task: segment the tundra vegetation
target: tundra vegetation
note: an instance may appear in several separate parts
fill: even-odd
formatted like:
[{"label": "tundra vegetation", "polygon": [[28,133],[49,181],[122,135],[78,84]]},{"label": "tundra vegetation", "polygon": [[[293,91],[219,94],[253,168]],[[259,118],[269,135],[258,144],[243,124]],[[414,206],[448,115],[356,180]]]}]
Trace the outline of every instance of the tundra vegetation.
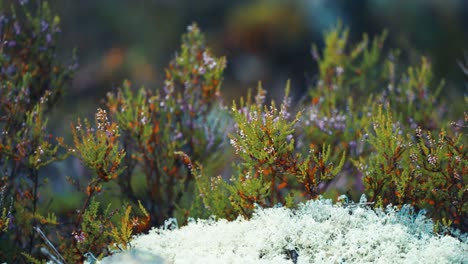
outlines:
[{"label": "tundra vegetation", "polygon": [[[451,116],[444,101],[444,83],[433,78],[430,60],[423,56],[419,63],[408,67],[399,62],[400,52],[385,46],[386,32],[373,38],[365,34],[358,43],[348,43],[349,30],[340,23],[324,34],[324,48],[312,47],[312,57],[318,65],[317,80],[309,85],[308,93],[293,107],[289,83],[285,84],[285,95],[281,102],[267,102],[267,91],[259,84],[257,91],[226,105],[222,99],[222,81],[227,59],[215,55],[207,46],[204,36],[196,24],[188,26],[179,49],[165,70],[165,81],[160,88],[132,87],[131,81],[125,80],[118,90],[108,93],[101,108],[97,109],[93,120],[76,118],[70,125],[71,137],[49,134],[47,119],[72,79],[77,64],[73,52],[68,65],[56,59],[60,19],[52,13],[46,1],[39,4],[26,1],[0,3],[0,259],[9,263],[54,261],[60,263],[82,262],[90,255],[100,258],[128,248],[132,235],[148,232],[151,227],[161,226],[168,218],[175,218],[180,225],[186,225],[189,217],[206,219],[212,215],[229,220],[252,217],[255,207],[268,208],[280,205],[288,208],[324,196],[336,201],[341,193],[350,191],[336,188],[338,178],[352,186],[361,186],[370,207],[377,209],[391,204],[399,209],[410,204],[416,214],[423,210],[434,222],[434,232],[452,236],[468,231],[468,153],[466,149],[468,115],[456,113]],[[68,178],[68,182],[79,192],[80,206],[73,211],[53,212],[44,193],[51,184],[41,172],[45,167],[70,158],[78,159],[88,170],[87,178]],[[121,199],[119,206],[110,205],[108,191],[111,185],[113,194]]]}]

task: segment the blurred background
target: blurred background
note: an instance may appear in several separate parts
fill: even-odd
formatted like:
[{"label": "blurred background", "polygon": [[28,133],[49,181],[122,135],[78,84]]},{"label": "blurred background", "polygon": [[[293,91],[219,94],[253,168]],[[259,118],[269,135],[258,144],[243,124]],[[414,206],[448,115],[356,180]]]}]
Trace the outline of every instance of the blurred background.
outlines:
[{"label": "blurred background", "polygon": [[335,25],[339,19],[350,28],[351,42],[357,42],[365,31],[372,36],[380,33],[386,28],[389,32],[387,47],[404,50],[403,57],[410,63],[418,63],[421,55],[428,56],[433,63],[436,80],[444,78],[447,82],[446,93],[456,96],[464,95],[466,80],[457,62],[464,61],[464,51],[468,52],[468,1],[464,0],[317,0],[243,0],[239,1],[213,0],[186,1],[180,0],[86,0],[74,1],[52,0],[50,4],[53,11],[61,17],[62,35],[59,41],[60,58],[68,59],[73,48],[77,49],[79,66],[72,87],[66,92],[65,99],[56,112],[62,122],[52,124],[59,130],[68,130],[69,122],[77,118],[92,115],[107,93],[120,85],[124,79],[130,79],[135,86],[144,85],[152,90],[162,87],[165,67],[179,48],[181,35],[192,22],[197,22],[206,35],[208,45],[217,56],[226,56],[228,61],[222,92],[227,104],[234,98],[245,94],[246,88],[255,88],[259,80],[272,96],[281,96],[287,79],[291,79],[295,99],[305,94],[307,89],[313,83],[317,70],[311,55],[311,44],[323,45],[323,33]]}]

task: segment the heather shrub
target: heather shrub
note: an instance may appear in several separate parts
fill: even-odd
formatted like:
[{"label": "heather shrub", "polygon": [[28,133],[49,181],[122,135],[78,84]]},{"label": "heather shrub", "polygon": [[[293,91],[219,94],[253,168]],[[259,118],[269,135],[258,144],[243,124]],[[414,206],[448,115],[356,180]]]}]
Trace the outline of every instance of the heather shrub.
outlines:
[{"label": "heather shrub", "polygon": [[[60,19],[52,14],[46,1],[37,4],[26,1],[14,2],[7,5],[0,0],[0,129],[0,165],[2,169],[0,193],[1,221],[0,260],[12,263],[28,261],[39,262],[36,257],[62,261],[83,261],[83,254],[90,251],[100,255],[103,248],[116,243],[121,243],[122,239],[110,239],[103,227],[110,228],[110,218],[117,213],[114,209],[101,216],[91,198],[101,190],[101,184],[115,178],[121,171],[120,161],[124,154],[117,144],[118,132],[116,125],[108,123],[105,111],[100,110],[96,116],[97,129],[92,127],[87,120],[83,128],[79,120],[76,129],[73,125],[74,145],[68,146],[61,137],[55,137],[47,132],[47,115],[52,109],[72,77],[76,62],[74,58],[69,66],[56,61],[55,37],[60,33],[59,24]],[[67,219],[48,210],[49,202],[43,199],[41,188],[48,184],[48,179],[40,176],[40,170],[53,162],[65,159],[71,154],[76,154],[84,164],[96,173],[84,189],[78,181],[72,182],[87,197],[82,208],[74,215]],[[88,238],[86,245],[80,242]]]},{"label": "heather shrub", "polygon": [[[118,180],[122,193],[134,202],[141,200],[152,217],[152,224],[162,225],[165,219],[174,216],[178,207],[178,214],[183,216],[189,213],[181,205],[186,200],[190,201],[194,191],[194,177],[186,167],[188,161],[186,155],[202,163],[211,163],[213,171],[220,167],[212,157],[219,154],[219,147],[225,140],[225,129],[228,124],[223,119],[223,108],[219,90],[222,80],[222,74],[225,67],[225,59],[213,57],[210,50],[206,48],[204,38],[196,24],[192,24],[182,39],[181,49],[166,69],[166,78],[163,89],[154,91],[142,88],[135,94],[131,89],[130,84],[127,80],[117,94],[109,93],[106,104],[122,129],[124,146],[130,155],[124,160],[126,171]],[[144,175],[145,187],[142,191],[132,186],[132,181],[139,173]],[[183,150],[184,156],[176,153]],[[139,197],[137,193],[145,193]]]},{"label": "heather shrub", "polygon": [[[331,162],[338,163],[340,152],[345,151],[347,155],[340,177],[347,177],[350,184],[344,187],[342,192],[358,187],[378,206],[412,204],[417,210],[426,209],[429,215],[438,222],[466,230],[467,208],[462,209],[468,198],[466,186],[467,178],[463,172],[467,170],[463,147],[466,137],[460,130],[450,126],[451,121],[447,117],[443,102],[439,95],[444,87],[444,82],[434,83],[430,61],[423,56],[419,65],[409,67],[405,70],[398,71],[398,51],[388,51],[388,57],[383,56],[385,32],[370,43],[366,34],[361,42],[354,46],[348,44],[348,30],[339,25],[325,35],[325,45],[322,54],[313,46],[313,55],[319,66],[318,81],[312,85],[309,95],[304,101],[304,114],[300,128],[301,134],[298,141],[301,146],[328,144],[333,147]],[[333,197],[337,197],[340,193],[333,190]],[[432,135],[438,135],[435,140]]]},{"label": "heather shrub", "polygon": [[[101,108],[97,109],[93,120],[76,118],[70,125],[71,141],[47,133],[47,118],[72,76],[76,64],[74,56],[70,66],[57,61],[55,44],[60,19],[52,14],[45,1],[38,4],[21,1],[6,5],[0,2],[0,164],[2,171],[0,186],[0,259],[14,263],[25,261],[39,263],[46,259],[62,263],[99,259],[133,247],[132,236],[166,224],[166,219],[191,227],[193,218],[217,217],[239,222],[240,217],[252,219],[252,226],[268,208],[286,206],[277,210],[280,214],[295,215],[290,209],[299,206],[299,210],[320,210],[324,202],[312,202],[322,195],[337,201],[340,194],[347,192],[356,198],[365,193],[369,200],[365,218],[372,218],[376,229],[387,230],[386,223],[414,217],[424,211],[436,224],[405,225],[393,239],[399,249],[387,252],[418,257],[417,246],[405,246],[409,240],[425,237],[432,239],[426,253],[441,242],[431,232],[451,235],[449,244],[466,243],[458,233],[467,231],[468,177],[465,125],[460,122],[450,125],[455,117],[448,116],[440,95],[444,85],[434,82],[429,59],[423,57],[418,65],[407,67],[399,63],[399,52],[385,48],[386,31],[372,40],[366,35],[355,45],[348,43],[349,30],[339,24],[324,35],[324,47],[321,51],[313,45],[312,54],[318,65],[317,81],[310,84],[308,94],[295,105],[287,83],[283,102],[266,104],[267,90],[259,85],[256,95],[235,100],[230,108],[223,104],[221,86],[227,59],[213,55],[196,23],[191,25],[182,37],[182,44],[166,69],[166,77],[161,89],[135,88],[128,79],[115,92],[109,92]],[[68,158],[75,158],[87,169],[85,177],[67,177],[80,206],[76,211],[61,213],[51,212],[49,203],[42,194],[49,181],[40,175],[43,167]],[[349,260],[378,260],[377,245],[369,247],[358,256],[340,251],[344,244],[332,234],[323,234],[341,255],[326,251],[314,252],[311,245],[300,245],[302,252],[341,262],[336,255]],[[354,222],[363,211],[331,206],[333,213],[326,210],[315,216],[319,219],[335,213]],[[273,249],[297,259],[298,249],[293,244]],[[269,260],[282,258],[263,248],[254,255]],[[298,220],[282,226],[271,225],[278,235],[283,228],[292,228]],[[347,229],[345,225],[326,225],[322,231]],[[396,217],[393,211],[384,213],[383,208],[395,208],[408,216]],[[109,202],[111,196],[117,196],[122,203],[116,205]],[[359,245],[359,239],[350,235],[347,239]],[[270,222],[262,220],[259,225],[269,226]]]},{"label": "heather shrub", "polygon": [[249,96],[245,103],[242,99],[239,110],[234,102],[233,109],[233,117],[236,124],[236,131],[231,136],[231,143],[240,159],[240,163],[237,167],[237,179],[230,180],[234,183],[229,189],[233,195],[229,197],[232,205],[245,216],[250,216],[255,204],[265,207],[271,207],[277,204],[294,205],[294,196],[302,195],[308,199],[314,199],[320,194],[319,185],[331,180],[341,169],[345,158],[344,154],[338,166],[329,163],[330,149],[325,146],[322,152],[316,152],[311,148],[305,157],[295,151],[294,128],[299,120],[301,112],[297,113],[295,117],[291,117],[289,110],[290,101],[288,97],[289,87],[286,88],[286,92],[283,102],[278,110],[274,102],[269,106],[264,105],[265,91],[260,87],[253,103]]},{"label": "heather shrub", "polygon": [[376,151],[365,159],[361,157],[360,165],[364,175],[363,179],[366,192],[370,195],[370,201],[377,201],[378,206],[385,206],[389,204],[401,206],[407,204],[412,205],[419,210],[424,208],[428,213],[428,215],[444,226],[454,226],[466,230],[467,209],[466,204],[467,195],[466,190],[466,170],[468,169],[463,148],[464,135],[457,135],[452,138],[442,129],[436,139],[430,131],[424,132],[418,126],[413,133],[400,134],[401,125],[393,121],[393,117],[388,111],[384,113],[380,109],[373,122],[373,127],[369,131],[369,142]]},{"label": "heather shrub", "polygon": [[53,213],[46,213],[40,209],[40,197],[39,188],[45,184],[47,179],[39,179],[39,169],[57,160],[63,159],[67,155],[65,151],[61,149],[52,135],[48,134],[46,129],[47,121],[46,114],[62,93],[63,88],[73,75],[73,67],[59,63],[55,58],[55,38],[59,31],[59,18],[52,15],[46,2],[38,5],[34,12],[30,12],[25,3],[7,5],[0,1],[0,132],[0,151],[2,211],[2,233],[0,258],[12,262],[18,258],[22,249],[27,252],[32,252],[37,242],[37,238],[33,229],[41,225],[58,225],[57,219]]}]

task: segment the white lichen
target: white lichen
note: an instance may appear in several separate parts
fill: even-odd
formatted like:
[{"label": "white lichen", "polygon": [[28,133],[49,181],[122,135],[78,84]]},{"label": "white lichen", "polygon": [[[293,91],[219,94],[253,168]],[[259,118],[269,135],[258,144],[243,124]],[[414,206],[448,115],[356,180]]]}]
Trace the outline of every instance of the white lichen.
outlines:
[{"label": "white lichen", "polygon": [[153,229],[148,234],[135,237],[131,243],[132,250],[103,259],[101,263],[115,263],[123,261],[127,263],[372,263],[462,263],[468,260],[468,242],[465,237],[459,239],[448,236],[440,236],[432,232],[433,223],[422,214],[414,215],[410,207],[403,207],[400,211],[390,207],[383,211],[374,211],[364,205],[333,205],[330,200],[309,201],[295,210],[284,208],[258,209],[250,221],[240,218],[231,222],[224,220],[193,220],[186,226],[174,230],[164,229]]}]

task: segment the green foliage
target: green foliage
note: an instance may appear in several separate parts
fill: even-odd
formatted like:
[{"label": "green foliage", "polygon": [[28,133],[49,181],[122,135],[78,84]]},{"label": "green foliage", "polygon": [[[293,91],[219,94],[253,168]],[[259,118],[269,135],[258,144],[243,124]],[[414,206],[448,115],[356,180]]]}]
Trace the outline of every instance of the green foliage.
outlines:
[{"label": "green foliage", "polygon": [[38,264],[45,264],[46,262],[46,260],[42,260],[42,261],[34,257],[27,253],[22,252],[21,254],[29,263]]},{"label": "green foliage", "polygon": [[[312,83],[308,95],[297,109],[292,109],[288,82],[282,103],[265,104],[266,91],[259,85],[257,94],[233,104],[231,111],[222,104],[221,87],[226,61],[224,57],[216,58],[206,46],[204,37],[196,24],[192,24],[183,36],[180,49],[166,70],[166,78],[162,89],[132,89],[130,81],[125,81],[116,93],[109,93],[105,103],[108,110],[98,109],[93,125],[86,119],[71,124],[72,144],[65,143],[65,139],[47,134],[47,116],[73,73],[73,68],[58,63],[55,58],[55,36],[58,32],[59,18],[52,15],[46,2],[36,6],[21,2],[4,9],[0,0],[0,164],[2,170],[0,194],[0,258],[10,262],[28,261],[42,263],[45,254],[50,258],[72,263],[84,261],[87,256],[101,257],[131,247],[130,241],[133,234],[147,232],[151,227],[163,225],[166,219],[176,217],[182,225],[191,217],[205,218],[215,216],[233,220],[239,216],[250,217],[256,206],[268,208],[280,204],[290,207],[322,195],[337,196],[343,192],[366,193],[373,205],[382,206],[392,204],[401,207],[407,204],[413,205],[416,211],[425,210],[439,225],[439,232],[453,226],[468,231],[468,188],[468,154],[465,147],[467,138],[462,132],[467,126],[456,123],[450,128],[439,97],[444,83],[434,86],[430,61],[424,56],[419,64],[406,68],[399,66],[397,50],[388,52],[383,49],[386,32],[371,40],[366,34],[356,46],[348,43],[349,30],[340,24],[325,35],[325,45],[322,53],[314,46],[313,51],[319,70],[316,83]],[[89,180],[69,178],[69,182],[82,194],[82,207],[75,212],[55,215],[41,198],[40,191],[48,182],[38,176],[44,167],[70,156],[77,158],[88,171]],[[123,205],[113,209],[104,196],[113,191]],[[236,153],[230,170],[226,165],[231,152]],[[107,204],[104,210],[99,204]]]},{"label": "green foliage", "polygon": [[[72,182],[79,190],[85,192],[87,196],[82,207],[75,220],[75,229],[72,233],[73,238],[72,247],[61,247],[62,251],[66,260],[70,260],[82,262],[86,253],[90,253],[94,255],[101,256],[108,254],[109,250],[114,244],[123,245],[125,249],[128,242],[128,237],[132,234],[133,230],[127,223],[116,228],[113,226],[111,219],[115,213],[110,210],[110,204],[103,213],[98,212],[99,208],[99,203],[94,200],[94,196],[102,191],[102,184],[113,180],[119,176],[124,169],[120,164],[125,156],[125,151],[119,147],[119,129],[117,124],[109,122],[106,111],[99,108],[95,116],[95,122],[96,128],[92,127],[87,119],[84,120],[84,127],[79,118],[76,127],[72,122],[71,127],[73,138],[74,146],[70,147],[66,146],[68,150],[80,160],[82,164],[93,171],[94,175],[88,183],[85,189],[80,189],[80,184],[76,182]],[[124,216],[119,216],[123,221],[127,221],[132,207],[128,205]],[[124,236],[113,236],[117,232],[123,232]],[[135,226],[141,224],[137,218],[134,223]],[[63,142],[60,143],[65,146]]]},{"label": "green foliage", "polygon": [[186,106],[192,106],[179,114],[190,115],[196,119],[196,115],[205,114],[209,109],[220,97],[220,88],[223,72],[226,66],[226,61],[224,57],[216,58],[211,56],[211,51],[205,47],[205,38],[196,24],[193,24],[188,27],[188,32],[182,36],[182,43],[180,53],[171,62],[166,70],[166,77],[165,88],[166,96],[173,96],[179,99],[179,103],[186,104]]},{"label": "green foliage", "polygon": [[[301,123],[306,125],[299,128],[298,142],[300,146],[308,146],[312,144],[318,148],[324,143],[331,146],[332,150],[331,162],[338,163],[341,157],[339,153],[346,152],[348,158],[345,162],[343,175],[358,175],[359,170],[352,161],[368,157],[373,150],[365,147],[365,133],[372,125],[372,118],[377,112],[378,104],[384,105],[401,125],[402,133],[406,133],[418,126],[432,130],[441,126],[440,122],[441,118],[440,113],[444,112],[437,100],[438,94],[442,91],[443,82],[434,88],[431,65],[428,59],[423,57],[420,65],[410,67],[406,70],[397,70],[401,68],[398,62],[399,51],[388,51],[388,55],[384,57],[384,44],[386,32],[370,41],[368,36],[364,34],[362,40],[355,45],[351,45],[348,40],[348,29],[339,24],[324,35],[325,45],[322,54],[313,46],[313,55],[320,69],[317,82],[312,84],[308,97],[305,101]],[[348,191],[352,186],[344,186],[342,191]],[[351,181],[361,181],[352,179]]]},{"label": "green foliage", "polygon": [[110,234],[113,238],[116,242],[117,241],[121,242],[120,245],[116,245],[117,249],[121,247],[121,249],[126,250],[128,245],[130,244],[130,239],[132,235],[133,231],[133,226],[130,220],[130,213],[132,209],[133,208],[129,205],[125,211],[125,212],[123,217],[121,217],[121,221],[119,227],[120,228],[118,228],[113,225],[112,224],[112,229]]},{"label": "green foliage", "polygon": [[[62,244],[60,249],[63,253],[64,259],[68,262],[84,262],[85,256],[90,255],[95,256],[99,259],[114,252],[124,250],[130,245],[130,239],[133,234],[139,230],[139,227],[147,224],[149,220],[149,216],[143,212],[144,219],[140,219],[135,213],[132,213],[132,206],[128,205],[124,205],[120,210],[111,210],[111,206],[109,203],[104,211],[100,207],[100,203],[93,198],[84,212],[80,223],[77,227],[71,234],[73,239],[70,244]],[[114,222],[118,223],[116,226]]]},{"label": "green foliage", "polygon": [[211,216],[216,216],[222,218],[234,220],[237,215],[234,211],[229,200],[230,192],[228,187],[229,187],[219,174],[215,177],[207,175],[203,167],[204,166],[197,162],[193,163],[188,155],[182,152],[176,152],[175,154],[181,158],[190,170],[190,172],[194,179],[196,187],[193,196],[194,200],[190,202],[190,207],[186,212],[190,213],[183,217],[185,218],[188,216],[195,218],[207,218]]},{"label": "green foliage", "polygon": [[367,191],[370,202],[375,202],[378,197],[385,197],[384,204],[388,204],[390,200],[394,202],[397,201],[402,204],[409,201],[403,201],[404,196],[402,194],[410,179],[409,172],[403,168],[409,165],[404,163],[404,155],[407,155],[405,148],[405,141],[397,124],[393,123],[392,117],[390,112],[382,113],[382,107],[379,107],[378,111],[373,120],[373,128],[367,131],[368,135],[368,141],[373,147],[374,153],[367,157],[361,157],[361,161],[360,168],[363,172],[363,178],[364,186]]},{"label": "green foliage", "polygon": [[[305,107],[303,119],[306,126],[301,128],[303,132],[298,141],[303,145],[329,143],[332,147],[332,161],[338,161],[337,151],[345,151],[349,154],[344,166],[346,174],[350,176],[362,174],[363,180],[362,190],[378,205],[392,204],[396,205],[411,204],[418,210],[425,209],[437,221],[466,230],[466,224],[461,220],[466,218],[466,212],[460,208],[467,202],[466,179],[456,175],[463,175],[464,167],[463,158],[466,153],[462,147],[466,138],[456,131],[447,127],[448,122],[444,120],[442,114],[446,112],[438,96],[443,89],[444,82],[434,86],[431,64],[427,58],[422,57],[420,64],[398,71],[398,52],[392,50],[386,59],[382,56],[385,33],[376,39],[369,45],[367,35],[354,47],[348,48],[348,30],[339,25],[325,35],[325,47],[321,57],[315,47],[314,54],[320,69],[318,81],[309,92],[310,100]],[[425,129],[429,135],[440,134],[437,145],[433,139],[427,141],[427,136],[422,140],[414,132],[417,127],[420,135]],[[457,156],[458,161],[454,161],[453,156]]]},{"label": "green foliage", "polygon": [[302,179],[299,179],[299,181],[303,182],[306,189],[309,194],[314,198],[318,197],[317,196],[319,185],[323,182],[329,181],[333,180],[336,175],[340,172],[344,164],[346,156],[344,151],[338,165],[335,166],[330,160],[331,154],[331,145],[322,145],[322,152],[315,152],[312,148],[311,152],[316,153],[315,155],[307,157],[306,162],[304,162],[300,169],[302,173]]},{"label": "green foliage", "polygon": [[81,123],[80,119],[78,119],[77,125],[71,124],[71,128],[74,144],[75,147],[68,150],[77,156],[82,163],[87,167],[93,170],[96,174],[98,178],[93,180],[96,184],[114,179],[124,170],[120,165],[125,155],[125,151],[119,148],[119,142],[118,140],[120,136],[118,126],[116,123],[110,123],[108,120],[106,111],[99,108],[95,116],[95,123],[97,128],[91,127],[88,120],[84,120],[84,127]]},{"label": "green foliage", "polygon": [[[61,19],[51,13],[47,1],[42,1],[32,13],[28,7],[33,3],[21,5],[15,2],[10,5],[3,4],[3,0],[0,3],[3,7],[1,11],[0,29],[2,41],[0,45],[0,65],[2,69],[0,73],[0,78],[3,88],[2,99],[15,99],[8,102],[2,101],[2,107],[9,106],[11,113],[17,114],[14,123],[11,119],[9,124],[14,127],[20,126],[23,119],[20,114],[31,111],[42,98],[48,98],[47,106],[52,106],[60,98],[64,87],[73,75],[74,65],[63,65],[56,58],[56,39],[60,31],[59,24]],[[46,92],[50,95],[45,96]]]},{"label": "green foliage", "polygon": [[20,252],[25,251],[29,254],[36,250],[33,246],[36,241],[33,228],[39,224],[55,224],[55,217],[43,217],[38,210],[40,198],[39,188],[48,181],[39,178],[39,169],[55,161],[63,159],[67,156],[60,148],[50,134],[46,131],[47,120],[44,116],[56,102],[73,74],[73,67],[62,64],[56,60],[55,40],[59,30],[58,26],[59,20],[57,16],[52,15],[46,2],[40,2],[34,12],[30,12],[27,5],[20,5],[16,2],[7,5],[0,1],[1,8],[0,13],[0,164],[2,171],[2,180],[6,180],[8,188],[3,189],[2,195],[14,197],[13,205],[8,211],[10,226],[2,235],[2,248],[9,249],[0,253],[1,258],[10,262],[15,262],[21,256]]},{"label": "green foliage", "polygon": [[386,206],[390,204],[401,206],[408,203],[419,209],[424,209],[438,222],[463,228],[463,219],[467,219],[468,213],[466,205],[467,198],[466,185],[466,173],[468,169],[464,144],[465,138],[461,134],[451,139],[443,129],[435,140],[430,131],[423,133],[420,127],[415,130],[414,135],[410,133],[403,135],[389,113],[383,114],[380,108],[374,122],[373,129],[369,133],[368,141],[374,150],[373,154],[366,158],[361,158],[360,165],[364,175],[363,181],[371,202],[377,201],[379,206]]},{"label": "green foliage", "polygon": [[254,210],[256,206],[265,207],[271,206],[270,200],[276,197],[271,195],[271,191],[272,181],[267,179],[261,178],[254,178],[249,174],[246,175],[240,174],[239,175],[240,180],[235,180],[232,185],[229,189],[232,194],[230,197],[230,201],[233,207],[237,214],[240,214],[245,217],[251,217]]},{"label": "green foliage", "polygon": [[340,21],[337,26],[324,35],[325,43],[322,55],[320,55],[316,46],[312,45],[312,53],[317,62],[319,69],[319,80],[315,88],[309,91],[313,102],[324,106],[324,114],[331,115],[333,110],[339,110],[347,101],[350,96],[356,99],[365,99],[365,95],[373,92],[380,88],[382,78],[380,73],[384,68],[381,59],[382,55],[381,50],[387,34],[386,32],[375,38],[370,42],[367,34],[363,34],[363,39],[351,48],[348,42],[349,29],[342,26]]},{"label": "green foliage", "polygon": [[[437,115],[437,99],[444,86],[443,80],[435,87],[431,87],[433,83],[432,67],[429,61],[426,57],[421,57],[421,65],[414,67],[408,67],[407,72],[401,75],[401,81],[398,83],[391,81],[388,87],[388,98],[385,102],[389,102],[395,113],[399,115],[399,120],[409,122],[412,126],[417,125],[431,130],[436,129],[441,125],[437,123],[440,119]],[[393,69],[397,66],[389,64],[388,68]],[[395,73],[392,73],[395,79]]]},{"label": "green foliage", "polygon": [[[186,195],[191,196],[194,191],[194,180],[189,171],[174,153],[181,150],[199,162],[206,162],[222,142],[225,124],[219,121],[218,113],[222,107],[219,89],[222,79],[222,74],[225,67],[225,59],[212,57],[209,49],[205,48],[204,38],[196,24],[188,27],[188,33],[183,36],[180,53],[173,59],[166,70],[166,78],[163,91],[152,91],[141,87],[137,93],[133,93],[127,81],[117,94],[108,94],[107,104],[111,112],[116,118],[121,127],[124,139],[124,144],[128,152],[133,154],[124,163],[129,168],[119,180],[119,184],[124,195],[134,202],[141,199],[152,217],[153,224],[162,225],[165,220],[173,215],[176,208],[180,206]],[[137,171],[136,169],[141,169],[145,177],[146,185],[145,196],[138,196],[131,183]]]},{"label": "green foliage", "polygon": [[[294,143],[292,136],[293,128],[299,117],[299,112],[293,121],[288,121],[288,104],[282,104],[279,112],[273,101],[269,107],[264,104],[266,92],[260,85],[254,102],[250,101],[252,96],[248,96],[246,102],[241,99],[239,110],[234,102],[232,109],[234,119],[236,123],[236,133],[231,135],[231,144],[242,162],[236,168],[238,175],[233,181],[231,202],[235,208],[246,216],[250,216],[255,204],[262,206],[272,206],[278,203],[284,202],[283,197],[280,191],[290,184],[296,174],[297,165],[291,162],[295,162]],[[285,97],[288,98],[288,88]]]},{"label": "green foliage", "polygon": [[109,204],[104,212],[99,212],[99,202],[97,202],[92,199],[89,205],[83,213],[81,222],[78,228],[72,232],[73,239],[71,247],[68,245],[69,249],[62,248],[66,260],[83,261],[85,253],[91,252],[95,255],[100,255],[106,253],[104,251],[109,244],[109,240],[106,236],[106,229],[108,229],[110,225],[110,221],[113,214],[110,210],[110,206]]},{"label": "green foliage", "polygon": [[466,227],[468,216],[468,193],[467,189],[468,175],[468,154],[464,146],[467,144],[465,135],[460,135],[453,137],[448,136],[445,131],[439,132],[437,140],[432,136],[430,131],[426,131],[425,136],[418,127],[416,131],[415,139],[416,143],[411,146],[409,158],[412,164],[409,168],[414,177],[418,179],[418,185],[410,186],[417,190],[418,186],[422,192],[418,195],[414,195],[418,207],[428,209],[429,215],[445,226],[455,226],[463,229]]},{"label": "green foliage", "polygon": [[[289,83],[286,88],[286,94],[279,111],[273,101],[269,107],[264,105],[265,92],[260,85],[254,103],[249,95],[246,102],[241,99],[240,110],[234,102],[233,109],[233,117],[236,124],[236,133],[230,136],[232,145],[241,161],[237,168],[238,177],[233,180],[233,184],[230,188],[232,196],[230,198],[234,208],[246,216],[250,216],[255,204],[270,207],[278,203],[286,204],[287,191],[297,189],[303,191],[308,198],[315,198],[320,194],[319,185],[332,180],[341,169],[344,163],[344,154],[338,166],[329,163],[330,153],[330,148],[325,147],[321,153],[311,150],[305,158],[295,151],[294,132],[294,127],[299,120],[301,112],[297,113],[294,119],[290,121],[289,104]],[[302,185],[298,185],[298,180]]]},{"label": "green foliage", "polygon": [[[324,47],[321,53],[313,44],[312,54],[318,65],[319,70],[316,82],[311,84],[308,95],[303,101],[303,114],[301,118],[301,125],[297,129],[297,145],[306,152],[309,147],[319,152],[325,151],[321,146],[330,146],[329,163],[338,164],[343,160],[342,152],[346,154],[347,159],[344,159],[343,170],[339,177],[348,177],[352,175],[356,175],[358,171],[351,161],[359,157],[368,155],[364,146],[364,136],[365,130],[370,124],[375,102],[381,101],[381,88],[387,86],[386,81],[389,77],[387,66],[393,64],[392,59],[383,59],[382,50],[386,36],[386,32],[370,40],[368,35],[364,34],[361,41],[354,45],[349,43],[349,29],[344,28],[340,22],[324,35]],[[335,198],[342,192],[349,191],[358,179],[350,178],[348,186],[340,186]]]},{"label": "green foliage", "polygon": [[0,186],[0,214],[1,212],[0,219],[0,234],[7,231],[10,223],[10,218],[12,207],[12,202],[10,205],[6,203],[5,198],[7,183],[2,181],[1,185]]}]

